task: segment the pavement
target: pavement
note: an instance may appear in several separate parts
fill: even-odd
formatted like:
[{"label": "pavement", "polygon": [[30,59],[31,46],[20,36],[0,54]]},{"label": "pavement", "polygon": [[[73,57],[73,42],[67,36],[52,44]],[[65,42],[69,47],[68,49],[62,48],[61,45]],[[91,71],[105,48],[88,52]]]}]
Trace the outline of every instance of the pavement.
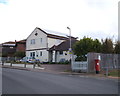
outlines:
[{"label": "pavement", "polygon": [[42,64],[41,67],[37,67],[33,68],[31,67],[23,68],[25,67],[14,66],[10,67],[9,65],[1,66],[0,64],[1,67],[5,68],[9,68],[23,70],[31,71],[44,72],[58,74],[73,75],[77,75],[87,77],[103,78],[110,79],[114,79],[119,80],[120,78],[120,77],[106,76],[105,75],[100,73],[101,74],[91,73],[84,73],[72,72],[71,70],[71,66],[69,65],[62,64],[64,65],[60,64]]}]

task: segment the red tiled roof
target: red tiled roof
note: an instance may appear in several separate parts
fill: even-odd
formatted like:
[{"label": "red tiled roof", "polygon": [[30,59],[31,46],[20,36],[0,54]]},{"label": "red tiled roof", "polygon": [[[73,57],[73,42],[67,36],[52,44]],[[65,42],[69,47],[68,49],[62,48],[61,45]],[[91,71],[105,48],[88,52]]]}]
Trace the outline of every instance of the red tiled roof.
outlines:
[{"label": "red tiled roof", "polygon": [[22,39],[24,40],[16,41],[16,43],[26,43],[26,39]]},{"label": "red tiled roof", "polygon": [[10,41],[2,43],[3,45],[6,44],[11,44],[22,43],[26,43],[26,39],[22,39],[24,40],[16,41]]},{"label": "red tiled roof", "polygon": [[11,41],[7,42],[1,44],[17,44],[15,42]]}]

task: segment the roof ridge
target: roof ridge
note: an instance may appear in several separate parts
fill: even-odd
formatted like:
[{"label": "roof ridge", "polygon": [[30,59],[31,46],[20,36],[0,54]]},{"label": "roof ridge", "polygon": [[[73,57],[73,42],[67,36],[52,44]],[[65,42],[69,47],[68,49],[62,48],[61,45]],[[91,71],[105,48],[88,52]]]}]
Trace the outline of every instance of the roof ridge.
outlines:
[{"label": "roof ridge", "polygon": [[[62,37],[68,38],[67,34],[65,34],[61,32],[54,31],[45,29],[42,29],[38,27],[35,27],[48,35],[52,35]],[[67,36],[62,36],[65,35]],[[49,32],[48,33],[48,31],[49,31]],[[52,34],[52,32],[53,32],[53,33]],[[55,33],[56,33],[56,34],[55,35]]]}]

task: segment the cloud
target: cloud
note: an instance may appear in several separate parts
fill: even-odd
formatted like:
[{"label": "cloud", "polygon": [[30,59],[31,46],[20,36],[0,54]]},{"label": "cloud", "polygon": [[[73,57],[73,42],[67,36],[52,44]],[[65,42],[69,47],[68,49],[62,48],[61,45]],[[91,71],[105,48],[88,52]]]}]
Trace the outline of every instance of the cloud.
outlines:
[{"label": "cloud", "polygon": [[[103,9],[107,7],[108,7],[109,3],[110,4],[109,0],[86,0],[88,5],[89,6],[93,8]],[[106,5],[107,5],[107,6],[106,7]]]},{"label": "cloud", "polygon": [[[110,37],[114,35],[117,37],[118,27],[118,8],[117,4],[118,4],[116,0],[0,0],[0,5],[1,3],[0,10],[1,13],[0,18],[0,32],[2,32],[2,34],[0,37],[0,42],[8,41],[17,39],[18,40],[26,38],[32,31],[36,26],[46,29],[53,30],[64,33],[69,34],[69,30],[65,27],[69,26],[71,28],[72,34],[73,36],[82,38],[83,36],[87,36],[87,35],[94,38],[101,38]],[[4,38],[9,31],[10,33],[7,38]],[[5,5],[9,3],[9,4],[10,5],[6,6]]]},{"label": "cloud", "polygon": [[8,0],[0,0],[0,4],[6,4],[4,5],[8,4]]}]

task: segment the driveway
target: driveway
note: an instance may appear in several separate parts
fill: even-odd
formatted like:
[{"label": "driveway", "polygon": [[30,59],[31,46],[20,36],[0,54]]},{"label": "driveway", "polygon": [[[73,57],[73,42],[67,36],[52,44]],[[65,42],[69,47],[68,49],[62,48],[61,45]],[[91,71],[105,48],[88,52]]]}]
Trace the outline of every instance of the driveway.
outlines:
[{"label": "driveway", "polygon": [[43,64],[40,66],[46,68],[44,69],[47,73],[47,71],[50,72],[48,71],[55,72],[64,72],[69,70],[70,72],[71,68],[71,65],[69,64],[70,65],[60,64]]}]

